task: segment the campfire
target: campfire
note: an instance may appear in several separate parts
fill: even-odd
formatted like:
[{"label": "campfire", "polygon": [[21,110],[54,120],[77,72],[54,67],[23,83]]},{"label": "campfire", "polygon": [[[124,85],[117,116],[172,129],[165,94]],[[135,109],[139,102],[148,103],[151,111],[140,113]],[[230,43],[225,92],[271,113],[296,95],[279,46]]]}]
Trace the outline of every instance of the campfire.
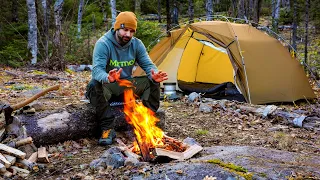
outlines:
[{"label": "campfire", "polygon": [[124,91],[124,112],[126,116],[126,121],[133,127],[136,140],[133,144],[132,152],[137,154],[141,154],[144,161],[152,161],[158,156],[162,155],[170,157],[176,159],[184,159],[184,153],[188,153],[187,149],[195,154],[195,148],[197,151],[196,153],[202,150],[202,147],[197,145],[193,146],[194,148],[190,149],[190,146],[179,141],[173,138],[166,136],[160,128],[155,125],[160,120],[156,117],[154,112],[143,105],[142,102],[136,102],[136,96],[133,92],[132,88],[134,88],[131,82],[127,80],[118,80],[120,86],[130,87]]}]

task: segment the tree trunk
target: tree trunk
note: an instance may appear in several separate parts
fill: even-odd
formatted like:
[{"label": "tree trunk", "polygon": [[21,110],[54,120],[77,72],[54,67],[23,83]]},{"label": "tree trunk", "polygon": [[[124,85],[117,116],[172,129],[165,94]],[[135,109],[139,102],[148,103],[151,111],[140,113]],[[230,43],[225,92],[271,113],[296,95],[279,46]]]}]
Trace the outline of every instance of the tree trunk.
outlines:
[{"label": "tree trunk", "polygon": [[37,41],[37,18],[36,13],[35,0],[27,0],[28,14],[28,49],[30,50],[32,57],[31,64],[33,65],[37,63],[37,54],[38,50]]},{"label": "tree trunk", "polygon": [[172,20],[173,18],[173,22],[172,22],[174,27],[178,27],[179,25],[179,13],[178,6],[176,0],[174,0],[173,11],[172,16],[173,14],[172,18],[173,16]]},{"label": "tree trunk", "polygon": [[[23,114],[16,116],[18,118],[12,124],[10,128],[6,128],[13,134],[17,134],[20,132],[15,132],[21,128],[18,128],[22,123],[25,127],[27,135],[32,137],[35,145],[56,144],[54,143],[63,142],[69,140],[75,140],[92,136],[99,137],[100,133],[98,123],[96,120],[95,111],[93,107],[89,104],[82,104],[78,105],[70,105],[64,108],[58,110],[52,111],[39,112],[32,116]],[[116,106],[112,107],[112,111],[115,117],[114,124],[117,131],[125,130],[129,127],[125,119],[125,116],[122,110],[123,106]],[[165,128],[165,115],[163,111],[161,111],[156,113],[156,116],[161,120],[157,124],[157,126],[163,129]]]},{"label": "tree trunk", "polygon": [[44,61],[45,63],[49,63],[49,55],[48,51],[49,39],[49,22],[48,15],[50,11],[48,10],[50,10],[48,5],[47,0],[42,0],[43,17],[43,35],[45,39],[44,43],[45,53]]},{"label": "tree trunk", "polygon": [[248,8],[248,14],[247,12],[248,18],[249,20],[253,20],[255,8],[254,7],[254,0],[249,0],[248,6],[247,10]]},{"label": "tree trunk", "polygon": [[18,2],[17,1],[19,0],[12,0],[12,9],[10,10],[12,10],[11,14],[12,12],[12,17],[11,21],[14,22],[18,22]]},{"label": "tree trunk", "polygon": [[157,1],[158,15],[158,20],[160,24],[162,20],[161,19],[161,0],[159,0]]},{"label": "tree trunk", "polygon": [[99,4],[102,11],[103,17],[103,22],[106,28],[106,30],[108,30],[108,26],[107,15],[107,11],[105,9],[105,0],[100,0],[100,4]]},{"label": "tree trunk", "polygon": [[141,0],[135,0],[135,14],[138,14],[136,15],[141,14]]},{"label": "tree trunk", "polygon": [[282,0],[282,7],[287,8],[285,9],[290,10],[290,0]]},{"label": "tree trunk", "polygon": [[245,4],[244,0],[239,0],[238,5],[238,9],[237,7],[238,11],[238,16],[236,17],[240,18],[244,18],[245,14]]},{"label": "tree trunk", "polygon": [[293,0],[293,23],[292,27],[293,25],[292,30],[292,46],[296,51],[297,47],[296,45],[297,35],[297,17],[298,19],[297,14],[297,1],[295,0]]},{"label": "tree trunk", "polygon": [[64,0],[57,0],[54,5],[54,10],[55,28],[55,33],[53,41],[54,45],[54,57],[55,58],[51,59],[52,68],[58,70],[58,69],[60,70],[65,69],[65,63],[63,58],[64,56],[64,52],[63,43],[61,43],[62,37],[61,39],[62,27],[62,9],[64,2]]},{"label": "tree trunk", "polygon": [[277,33],[278,33],[278,28],[280,13],[280,0],[271,1],[275,4],[272,4],[272,16],[273,14],[272,19],[272,23],[273,31]]},{"label": "tree trunk", "polygon": [[310,1],[311,0],[306,0],[305,9],[305,44],[304,55],[305,53],[304,58],[304,64],[305,70],[307,70],[308,56],[308,31],[309,17]]},{"label": "tree trunk", "polygon": [[254,0],[254,4],[253,17],[253,21],[257,24],[259,24],[259,18],[261,6],[261,0]]},{"label": "tree trunk", "polygon": [[112,26],[113,28],[116,18],[117,14],[116,7],[116,0],[110,0],[111,15],[112,17]]},{"label": "tree trunk", "polygon": [[189,18],[189,22],[190,24],[194,22],[194,9],[193,0],[189,0],[188,12]]},{"label": "tree trunk", "polygon": [[170,0],[166,0],[166,9],[167,23],[167,31],[169,34],[169,30],[171,29],[171,15],[170,11],[171,13],[170,8]]},{"label": "tree trunk", "polygon": [[77,37],[79,40],[81,33],[81,25],[83,12],[84,0],[80,0],[79,3],[78,14],[78,18],[77,22],[78,32]]},{"label": "tree trunk", "polygon": [[211,0],[206,0],[206,19],[207,21],[211,21],[212,20],[213,12],[213,1]]},{"label": "tree trunk", "polygon": [[236,17],[237,11],[237,0],[231,0],[232,4],[232,14],[231,12],[232,17]]}]

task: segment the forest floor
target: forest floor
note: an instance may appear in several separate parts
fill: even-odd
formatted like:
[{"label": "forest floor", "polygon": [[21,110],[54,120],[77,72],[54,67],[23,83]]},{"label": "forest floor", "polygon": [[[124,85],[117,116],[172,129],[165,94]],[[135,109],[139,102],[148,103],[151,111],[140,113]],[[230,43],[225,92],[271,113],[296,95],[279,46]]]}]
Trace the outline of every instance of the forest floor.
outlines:
[{"label": "forest floor", "polygon": [[[214,107],[212,113],[201,113],[196,103],[187,103],[185,98],[175,101],[161,101],[161,108],[166,112],[166,125],[163,130],[166,135],[182,140],[188,137],[194,138],[202,147],[223,146],[243,146],[262,147],[286,151],[318,156],[320,155],[320,136],[319,132],[310,131],[303,128],[298,128],[276,118],[263,118],[251,113],[247,114],[235,113],[237,105],[251,106],[249,104],[227,101],[227,108]],[[33,70],[2,68],[0,71],[0,100],[4,103],[13,105],[22,101],[33,95],[37,90],[46,88],[60,83],[61,87],[58,91],[53,91],[44,96],[35,101],[42,105],[44,110],[54,109],[63,107],[69,104],[74,104],[83,103],[85,88],[91,77],[90,72],[78,72],[66,71],[62,72],[50,71],[45,72]],[[130,172],[128,172],[124,169],[99,171],[90,168],[89,165],[93,160],[99,158],[108,147],[102,147],[97,144],[97,139],[91,138],[75,140],[70,140],[56,144],[46,146],[51,155],[50,159],[51,163],[47,164],[46,168],[39,171],[28,176],[28,179],[119,179],[129,179]],[[318,97],[315,101],[303,101],[298,103],[280,104],[276,105],[289,112],[303,112],[307,115],[312,114],[319,117],[320,102],[319,98],[320,88],[313,84],[313,88]],[[142,169],[136,171],[146,174]],[[49,80],[53,77],[60,80]],[[122,132],[118,132],[118,136],[122,136]],[[312,177],[316,179],[320,177]]]}]

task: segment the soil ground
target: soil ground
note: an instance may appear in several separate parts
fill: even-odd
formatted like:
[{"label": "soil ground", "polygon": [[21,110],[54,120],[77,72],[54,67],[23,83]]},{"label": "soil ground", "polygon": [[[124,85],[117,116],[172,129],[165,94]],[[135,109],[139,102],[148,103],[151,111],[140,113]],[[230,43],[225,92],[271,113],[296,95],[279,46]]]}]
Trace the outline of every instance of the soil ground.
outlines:
[{"label": "soil ground", "polygon": [[[166,125],[164,129],[165,134],[180,140],[190,137],[194,138],[201,146],[205,147],[230,145],[245,146],[263,147],[285,151],[294,152],[318,156],[320,155],[320,132],[315,132],[301,128],[297,128],[280,119],[271,117],[263,118],[250,113],[245,114],[236,112],[238,104],[249,106],[249,104],[226,101],[226,108],[222,108],[218,106],[214,107],[212,113],[205,113],[199,112],[199,108],[197,103],[187,103],[185,97],[176,101],[161,101],[161,107],[166,113]],[[53,109],[61,107],[71,103],[82,103],[86,85],[90,79],[90,72],[46,72],[46,74],[52,77],[59,77],[61,80],[50,80],[41,75],[42,71],[34,71],[22,69],[1,69],[0,74],[0,98],[2,103],[13,104],[20,102],[35,93],[38,89],[42,89],[59,83],[61,87],[58,91],[49,93],[35,101],[45,109]],[[73,141],[68,141],[48,146],[51,163],[47,164],[45,168],[36,173],[32,173],[27,179],[117,179],[128,179],[128,169],[122,168],[114,170],[108,169],[104,171],[94,170],[88,167],[91,161],[98,158],[108,147],[102,147],[97,145],[97,139],[90,138]],[[312,102],[306,101],[296,103],[281,105],[276,105],[288,111],[296,111],[305,112],[306,115],[311,115],[320,117],[319,111],[320,107],[319,98]],[[124,137],[122,132],[118,132],[119,138]],[[319,94],[319,88],[314,87],[315,92]],[[10,75],[4,71],[15,73]]]}]

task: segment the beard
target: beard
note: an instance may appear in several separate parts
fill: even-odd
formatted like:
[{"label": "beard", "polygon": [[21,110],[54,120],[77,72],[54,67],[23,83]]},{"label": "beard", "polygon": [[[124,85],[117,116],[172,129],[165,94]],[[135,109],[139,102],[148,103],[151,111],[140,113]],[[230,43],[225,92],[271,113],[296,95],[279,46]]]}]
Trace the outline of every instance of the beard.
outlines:
[{"label": "beard", "polygon": [[125,45],[127,43],[131,40],[131,37],[125,36],[126,35],[120,36],[122,35],[118,32],[115,34],[117,34],[118,40],[119,40],[121,45]]}]

